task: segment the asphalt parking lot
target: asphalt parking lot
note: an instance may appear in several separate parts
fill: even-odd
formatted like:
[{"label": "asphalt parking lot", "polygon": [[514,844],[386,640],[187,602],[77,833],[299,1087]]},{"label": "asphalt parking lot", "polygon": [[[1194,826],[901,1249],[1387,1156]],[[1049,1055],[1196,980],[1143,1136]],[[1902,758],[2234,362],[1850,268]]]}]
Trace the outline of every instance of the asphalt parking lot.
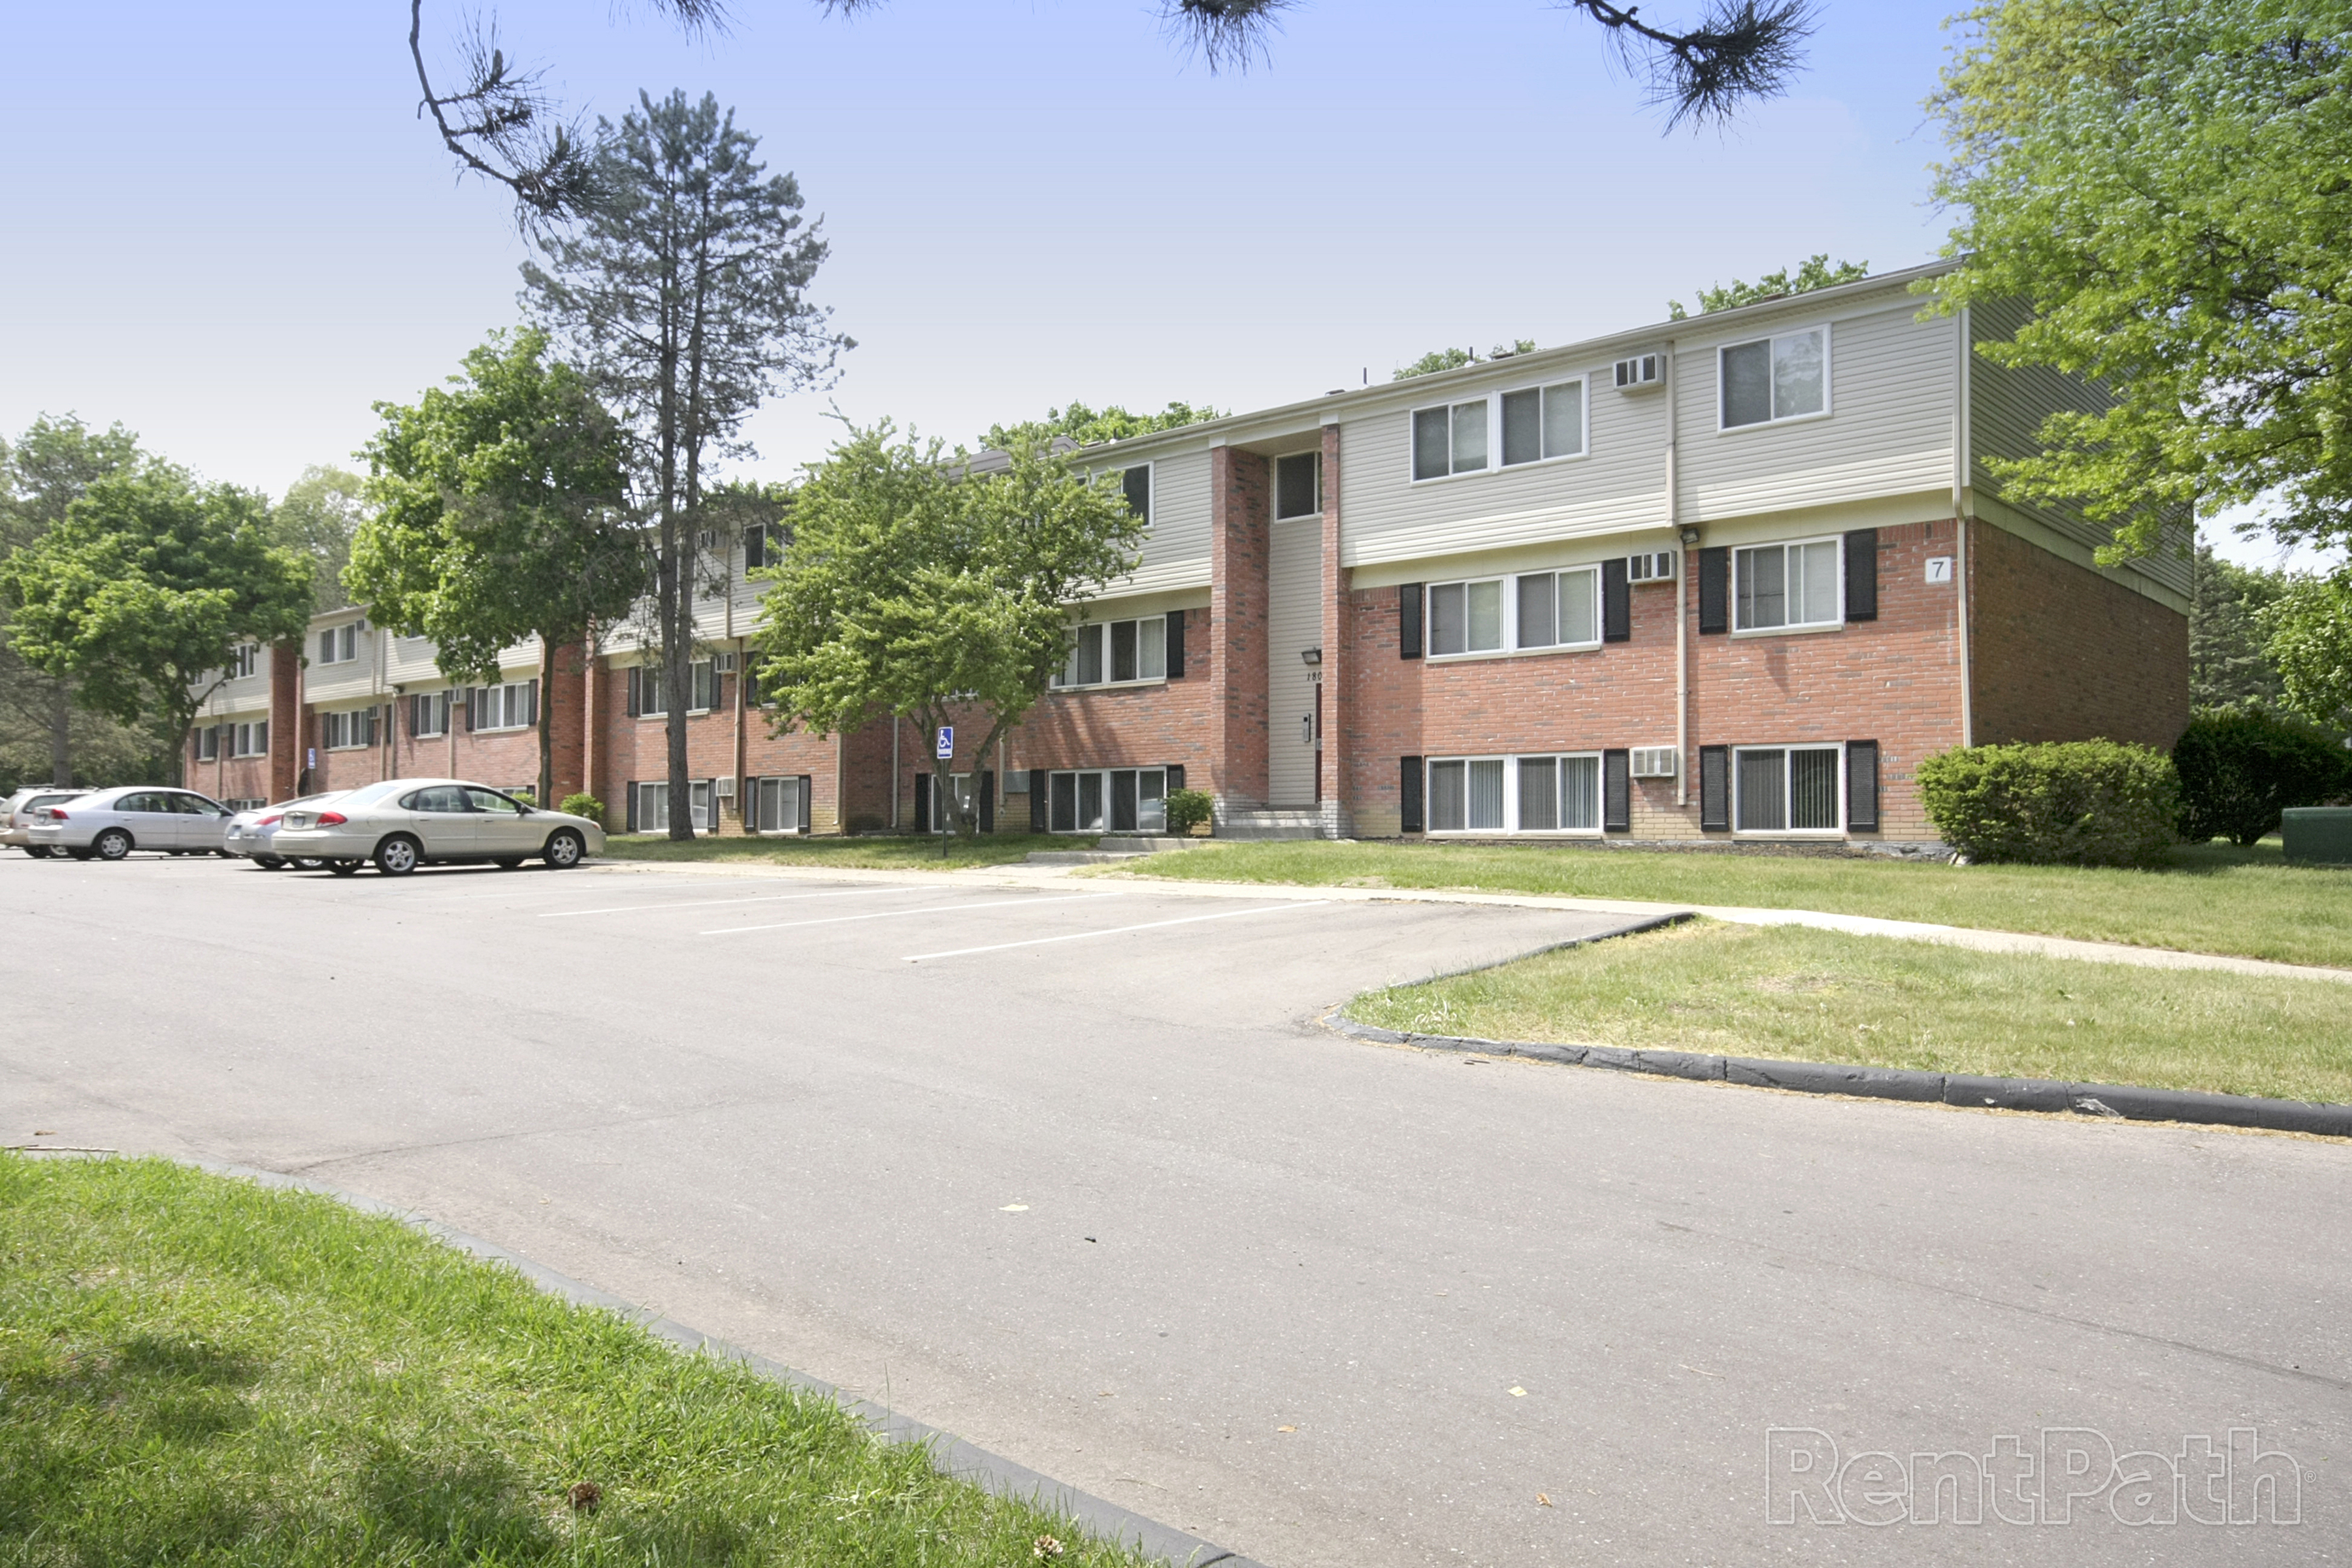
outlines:
[{"label": "asphalt parking lot", "polygon": [[[1200,896],[1101,882],[914,881],[597,868],[565,873],[457,868],[343,880],[207,860],[40,864],[0,857],[0,1136],[209,1157],[305,1174],[424,1212],[1266,1563],[2310,1563],[2346,1556],[2352,1495],[2352,1149],[2312,1140],[1826,1100],[1382,1047],[1330,1036],[1315,1020],[1347,995],[1585,935],[1607,919],[1525,909]],[[2178,1523],[2119,1523],[2114,1498],[2056,1500],[2067,1521],[2016,1522],[2014,1458],[2147,1450],[2200,1463],[2236,1428],[2291,1462],[2300,1523],[2200,1524],[2196,1489]],[[1951,1522],[1952,1503],[1909,1456],[1974,1454],[1996,1493],[1975,1525]],[[2248,1451],[2236,1479],[2282,1487],[2288,1467]],[[1827,1493],[1803,1479],[1833,1441],[1841,1456]]]}]

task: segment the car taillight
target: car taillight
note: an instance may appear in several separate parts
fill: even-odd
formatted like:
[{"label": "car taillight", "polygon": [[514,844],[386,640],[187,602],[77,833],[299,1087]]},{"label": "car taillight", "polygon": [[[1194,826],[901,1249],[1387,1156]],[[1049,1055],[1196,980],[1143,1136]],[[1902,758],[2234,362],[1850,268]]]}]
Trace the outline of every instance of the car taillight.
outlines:
[{"label": "car taillight", "polygon": [[50,808],[45,812],[45,816],[52,822],[62,822],[67,820],[67,813],[59,809]]},{"label": "car taillight", "polygon": [[282,821],[282,814],[273,814],[259,819],[254,826],[257,826],[277,825]]},{"label": "car taillight", "polygon": [[316,826],[333,826],[345,825],[348,819],[341,813],[331,811],[320,814],[315,820]]}]

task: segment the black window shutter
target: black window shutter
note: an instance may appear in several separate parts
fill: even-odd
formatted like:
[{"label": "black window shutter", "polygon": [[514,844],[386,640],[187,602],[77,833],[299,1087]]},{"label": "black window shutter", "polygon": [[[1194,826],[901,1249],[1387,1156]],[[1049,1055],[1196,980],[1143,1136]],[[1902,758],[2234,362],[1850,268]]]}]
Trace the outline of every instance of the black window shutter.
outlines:
[{"label": "black window shutter", "polygon": [[1412,659],[1423,657],[1423,584],[1419,583],[1401,584],[1399,591],[1399,643],[1401,658]]},{"label": "black window shutter", "polygon": [[1844,535],[1844,619],[1849,622],[1874,622],[1878,612],[1877,530],[1868,529],[1850,531]]},{"label": "black window shutter", "polygon": [[1043,834],[1048,830],[1047,771],[1041,768],[1034,768],[1028,771],[1029,781],[1030,832]]},{"label": "black window shutter", "polygon": [[1698,629],[1701,635],[1723,634],[1728,631],[1728,597],[1729,552],[1727,547],[1706,547],[1698,551]]},{"label": "black window shutter", "polygon": [[798,811],[798,829],[803,836],[811,832],[812,814],[813,775],[799,775],[797,780]]},{"label": "black window shutter", "polygon": [[1630,641],[1630,591],[1626,560],[1621,557],[1605,560],[1601,564],[1602,612],[1602,640],[1607,643]]},{"label": "black window shutter", "polygon": [[985,834],[995,832],[994,795],[994,773],[991,770],[982,770],[980,773],[978,804],[979,831]]},{"label": "black window shutter", "polygon": [[1729,774],[1729,749],[1727,745],[1699,747],[1699,784],[1701,827],[1703,831],[1727,832],[1730,826]]},{"label": "black window shutter", "polygon": [[1876,741],[1852,741],[1846,746],[1847,830],[1874,833],[1879,830],[1879,746]]},{"label": "black window shutter", "polygon": [[638,831],[638,801],[639,790],[637,781],[628,781],[625,789],[625,831],[631,833]]},{"label": "black window shutter", "polygon": [[1165,661],[1167,677],[1171,679],[1185,678],[1185,611],[1179,609],[1168,612],[1165,618]]},{"label": "black window shutter", "polygon": [[1183,764],[1164,764],[1164,788],[1170,793],[1185,788],[1185,768]]},{"label": "black window shutter", "polygon": [[918,773],[915,777],[915,816],[918,832],[928,833],[933,830],[934,826],[930,810],[932,778],[929,771]]},{"label": "black window shutter", "polygon": [[1400,759],[1400,782],[1401,833],[1424,832],[1423,788],[1424,784],[1423,758],[1420,756],[1406,756]]},{"label": "black window shutter", "polygon": [[1605,832],[1630,832],[1630,752],[1624,749],[1609,749],[1602,752],[1602,826]]}]

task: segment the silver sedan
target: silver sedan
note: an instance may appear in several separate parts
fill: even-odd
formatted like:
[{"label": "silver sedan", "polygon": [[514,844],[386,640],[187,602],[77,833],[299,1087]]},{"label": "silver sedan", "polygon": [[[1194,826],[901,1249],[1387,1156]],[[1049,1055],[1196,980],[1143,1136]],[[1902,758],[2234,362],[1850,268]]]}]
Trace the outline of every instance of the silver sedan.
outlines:
[{"label": "silver sedan", "polygon": [[68,801],[88,792],[80,789],[52,787],[26,789],[0,802],[0,844],[23,848],[35,858],[46,858],[53,852],[48,847],[34,847],[30,838],[30,828],[36,810]]},{"label": "silver sedan", "polygon": [[[305,806],[315,806],[340,797],[341,792],[329,792],[268,805],[236,814],[226,827],[223,843],[229,853],[248,858],[263,869],[275,870],[295,862],[272,851],[272,842],[288,811]],[[303,863],[312,869],[319,864],[314,859]]]},{"label": "silver sedan", "polygon": [[289,807],[270,846],[272,853],[286,859],[320,858],[337,875],[352,875],[371,861],[385,875],[404,875],[423,864],[487,862],[511,868],[534,857],[559,869],[604,849],[604,829],[592,819],[529,806],[500,791],[469,781],[427,778],[397,780],[367,785],[321,804]]},{"label": "silver sedan", "polygon": [[224,805],[191,791],[149,786],[128,786],[89,792],[36,810],[28,832],[28,847],[61,852],[76,859],[123,860],[135,849],[175,855],[224,853],[224,832],[231,814]]}]

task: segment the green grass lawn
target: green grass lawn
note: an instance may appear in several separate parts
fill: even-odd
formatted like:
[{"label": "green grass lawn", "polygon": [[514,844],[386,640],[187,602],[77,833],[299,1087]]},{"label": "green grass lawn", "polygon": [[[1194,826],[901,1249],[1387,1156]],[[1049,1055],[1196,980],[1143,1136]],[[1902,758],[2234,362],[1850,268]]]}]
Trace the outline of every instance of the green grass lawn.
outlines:
[{"label": "green grass lawn", "polygon": [[[360,1215],[325,1198],[271,1191],[156,1161],[63,1161],[0,1154],[0,1564],[590,1564],[1027,1565],[1048,1532],[1067,1546],[1061,1564],[1136,1563],[1132,1555],[1080,1540],[1066,1522],[939,1476],[920,1449],[876,1442],[836,1408],[712,1359],[686,1356],[609,1313],[574,1308],[388,1219]],[[575,1512],[566,1494],[582,1481],[603,1489],[593,1511]]]},{"label": "green grass lawn", "polygon": [[2147,871],[2001,866],[1966,867],[1877,859],[1560,847],[1307,842],[1240,843],[1152,857],[1128,874],[1193,879],[1495,891],[1713,905],[1806,909],[2339,966],[2352,966],[2352,869],[2286,866],[2273,840],[2246,851],[2219,844],[2178,851],[2170,868]]},{"label": "green grass lawn", "polygon": [[1069,850],[1092,848],[1094,838],[1009,833],[980,836],[976,840],[950,837],[944,857],[940,837],[925,836],[794,837],[710,837],[680,843],[663,838],[613,835],[607,840],[606,858],[614,859],[830,867],[841,868],[929,869],[978,867],[1020,862],[1034,849]]},{"label": "green grass lawn", "polygon": [[1355,1020],[1388,1029],[1495,1039],[1614,1046],[2352,1102],[2352,987],[2336,982],[2275,979],[2002,954],[1795,927],[1743,927],[1703,921],[1558,952],[1475,973],[1369,994],[1347,1009]]}]

